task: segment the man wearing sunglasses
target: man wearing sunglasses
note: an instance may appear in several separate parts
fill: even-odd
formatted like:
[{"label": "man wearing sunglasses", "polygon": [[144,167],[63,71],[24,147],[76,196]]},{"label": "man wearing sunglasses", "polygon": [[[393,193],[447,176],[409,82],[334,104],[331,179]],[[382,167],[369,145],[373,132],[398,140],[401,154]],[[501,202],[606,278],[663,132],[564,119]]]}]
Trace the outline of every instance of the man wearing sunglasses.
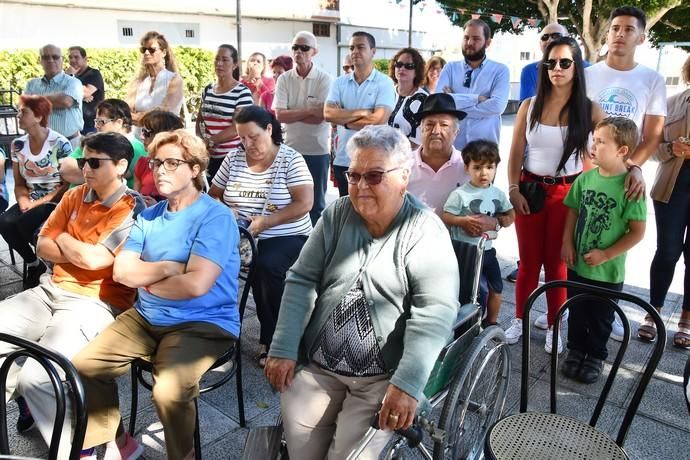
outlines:
[{"label": "man wearing sunglasses", "polygon": [[479,19],[474,19],[465,23],[462,48],[462,52],[465,59],[461,61],[450,62],[442,69],[436,88],[437,93],[443,92],[453,95],[457,109],[467,113],[467,117],[460,122],[459,133],[453,145],[461,151],[469,141],[483,139],[499,143],[501,124],[501,115],[507,106],[510,87],[508,66],[491,60],[486,57],[486,49],[491,45],[491,30],[487,23]]},{"label": "man wearing sunglasses", "polygon": [[338,140],[333,167],[335,177],[341,197],[348,194],[348,184],[344,174],[350,163],[350,158],[346,150],[347,141],[359,130],[368,125],[386,124],[395,104],[396,94],[393,82],[391,78],[375,69],[373,63],[376,47],[375,38],[367,32],[357,31],[350,38],[350,55],[355,69],[353,73],[342,75],[335,80],[331,86],[324,109],[324,118],[329,122],[338,125]]},{"label": "man wearing sunglasses", "polygon": [[52,111],[49,117],[48,124],[50,128],[66,137],[75,149],[80,145],[80,133],[84,124],[82,112],[83,86],[79,80],[66,74],[63,70],[63,60],[60,48],[49,44],[39,49],[40,61],[45,76],[32,79],[27,83],[24,93],[30,95],[41,95],[49,99],[52,104]]},{"label": "man wearing sunglasses", "polygon": [[329,145],[330,124],[324,120],[324,106],[332,81],[332,77],[314,64],[313,59],[318,52],[316,38],[311,32],[299,31],[293,39],[292,50],[295,67],[282,75],[277,81],[273,106],[278,120],[283,124],[285,131],[285,143],[303,155],[314,182],[314,201],[309,215],[314,226],[325,207],[325,196],[327,188],[330,158]]},{"label": "man wearing sunglasses", "polygon": [[[541,59],[524,66],[521,72],[520,79],[520,102],[530,97],[535,96],[538,77],[539,66]],[[543,28],[539,37],[539,43],[542,54],[548,45],[555,39],[565,36],[570,36],[567,30],[563,25],[556,23],[552,23],[547,25]],[[590,64],[586,63],[587,67]]]},{"label": "man wearing sunglasses", "polygon": [[[129,190],[121,181],[133,154],[131,143],[122,135],[115,133],[97,133],[83,139],[84,157],[77,160],[87,183],[67,191],[40,231],[37,244],[37,256],[54,264],[51,278],[44,276],[38,286],[23,292],[0,303],[0,330],[37,342],[71,358],[102,330],[113,321],[116,314],[131,307],[134,299],[134,290],[117,283],[113,278],[112,267],[114,259],[128,235],[137,213],[145,208],[139,195]],[[50,381],[42,367],[36,361],[27,361],[22,367],[11,371],[8,380],[8,396],[19,388],[31,411],[20,412],[21,426],[31,427],[35,423],[46,442],[50,442],[55,415],[55,403]],[[69,408],[62,434],[58,457],[67,458],[71,428]],[[14,351],[9,344],[0,344],[0,358]]]}]

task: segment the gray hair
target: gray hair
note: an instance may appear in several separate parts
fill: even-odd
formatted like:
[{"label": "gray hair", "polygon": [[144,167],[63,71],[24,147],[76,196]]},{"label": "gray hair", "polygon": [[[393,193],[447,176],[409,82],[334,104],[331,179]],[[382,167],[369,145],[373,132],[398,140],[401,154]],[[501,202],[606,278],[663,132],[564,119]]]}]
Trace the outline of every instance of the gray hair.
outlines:
[{"label": "gray hair", "polygon": [[315,36],[313,33],[306,31],[301,31],[297,32],[293,39],[293,43],[294,43],[300,38],[301,38],[307,41],[309,45],[310,46],[316,49],[317,47],[317,41]]},{"label": "gray hair", "polygon": [[377,149],[385,153],[393,163],[401,167],[407,168],[411,167],[413,159],[409,140],[404,136],[400,130],[386,125],[369,125],[359,131],[351,137],[347,144],[346,149],[351,158],[356,150],[367,148]]}]

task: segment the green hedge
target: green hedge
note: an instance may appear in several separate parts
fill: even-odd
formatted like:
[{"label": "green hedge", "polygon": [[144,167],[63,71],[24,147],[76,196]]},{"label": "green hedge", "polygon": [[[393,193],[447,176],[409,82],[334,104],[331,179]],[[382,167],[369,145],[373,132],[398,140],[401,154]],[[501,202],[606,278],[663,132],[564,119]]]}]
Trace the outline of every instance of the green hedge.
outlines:
[{"label": "green hedge", "polygon": [[385,74],[388,75],[389,66],[390,62],[390,59],[376,59],[373,61],[376,69]]},{"label": "green hedge", "polygon": [[[137,50],[113,49],[87,49],[90,66],[99,70],[104,78],[106,93],[106,97],[124,99],[130,82],[139,68],[140,56]],[[201,92],[206,85],[215,80],[213,66],[214,52],[197,48],[185,47],[175,47],[174,50],[180,72],[185,84],[185,94],[187,109],[190,113],[195,113],[199,103]],[[42,71],[37,50],[0,51],[0,88],[7,89],[12,88],[22,90],[30,79],[42,75]],[[65,68],[68,65],[65,56]]]}]

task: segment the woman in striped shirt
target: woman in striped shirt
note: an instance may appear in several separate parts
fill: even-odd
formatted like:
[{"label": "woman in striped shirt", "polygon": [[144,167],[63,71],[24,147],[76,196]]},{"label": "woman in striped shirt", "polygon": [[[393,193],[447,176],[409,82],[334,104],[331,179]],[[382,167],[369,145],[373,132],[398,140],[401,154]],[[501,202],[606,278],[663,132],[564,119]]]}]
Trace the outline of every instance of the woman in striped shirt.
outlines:
[{"label": "woman in striped shirt", "polygon": [[313,181],[302,155],[283,143],[280,124],[272,114],[257,105],[243,109],[236,117],[236,127],[242,143],[239,149],[226,157],[214,178],[209,194],[227,204],[234,212],[239,225],[245,226],[258,241],[257,269],[252,284],[253,295],[261,327],[260,342],[262,349],[258,363],[263,367],[276,325],[287,270],[296,260],[304,243],[312,229],[309,213],[313,203]]},{"label": "woman in striped shirt", "polygon": [[233,120],[241,107],[253,105],[253,100],[251,91],[239,81],[238,53],[232,45],[224,44],[218,48],[215,59],[215,72],[217,76],[217,83],[207,85],[203,92],[202,103],[197,120],[197,134],[205,140],[210,156],[210,161],[207,172],[209,179],[213,178],[228,152],[238,147],[240,142]]}]

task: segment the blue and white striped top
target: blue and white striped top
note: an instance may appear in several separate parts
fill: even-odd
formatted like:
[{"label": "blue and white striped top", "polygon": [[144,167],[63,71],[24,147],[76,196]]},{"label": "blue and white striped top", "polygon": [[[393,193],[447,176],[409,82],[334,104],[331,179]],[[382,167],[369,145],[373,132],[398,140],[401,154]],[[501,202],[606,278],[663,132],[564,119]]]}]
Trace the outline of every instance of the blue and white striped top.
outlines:
[{"label": "blue and white striped top", "polygon": [[61,72],[50,79],[45,77],[35,78],[29,81],[26,86],[24,93],[30,95],[44,95],[65,94],[73,99],[74,102],[71,107],[62,109],[54,107],[49,117],[49,127],[68,138],[82,130],[83,126],[82,104],[83,96],[83,88],[81,82],[76,78]]}]

